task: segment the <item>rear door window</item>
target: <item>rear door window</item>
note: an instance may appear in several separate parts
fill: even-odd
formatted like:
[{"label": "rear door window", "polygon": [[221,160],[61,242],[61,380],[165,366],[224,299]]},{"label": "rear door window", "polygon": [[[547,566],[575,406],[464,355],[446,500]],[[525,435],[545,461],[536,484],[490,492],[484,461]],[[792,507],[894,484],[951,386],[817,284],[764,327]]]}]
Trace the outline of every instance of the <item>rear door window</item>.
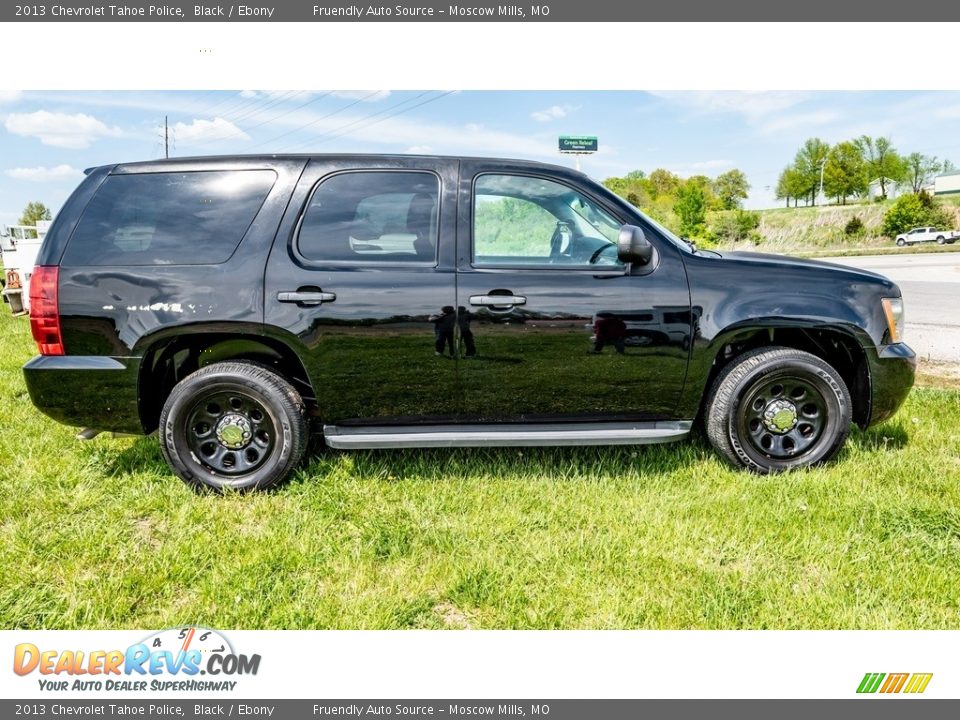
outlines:
[{"label": "rear door window", "polygon": [[435,265],[437,254],[440,180],[435,174],[421,171],[354,171],[336,174],[318,183],[308,204],[297,235],[297,251],[304,260],[314,263],[352,264],[387,263]]},{"label": "rear door window", "polygon": [[63,264],[70,266],[202,265],[223,263],[230,258],[255,218],[276,180],[276,173],[271,170],[238,170],[114,175],[107,178],[85,209],[65,251]]}]

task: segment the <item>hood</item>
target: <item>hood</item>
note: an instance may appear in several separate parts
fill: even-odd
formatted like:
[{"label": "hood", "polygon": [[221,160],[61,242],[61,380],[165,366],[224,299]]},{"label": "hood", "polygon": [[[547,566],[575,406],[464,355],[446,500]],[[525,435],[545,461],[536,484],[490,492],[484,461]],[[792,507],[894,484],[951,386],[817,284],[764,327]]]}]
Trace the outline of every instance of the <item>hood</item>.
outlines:
[{"label": "hood", "polygon": [[725,251],[716,253],[721,260],[728,260],[741,262],[749,265],[764,266],[771,270],[777,268],[784,270],[805,270],[819,271],[825,273],[837,273],[836,277],[840,279],[841,275],[847,280],[879,283],[891,287],[895,287],[894,283],[883,275],[863,269],[812,259],[797,258],[791,256],[744,251]]}]

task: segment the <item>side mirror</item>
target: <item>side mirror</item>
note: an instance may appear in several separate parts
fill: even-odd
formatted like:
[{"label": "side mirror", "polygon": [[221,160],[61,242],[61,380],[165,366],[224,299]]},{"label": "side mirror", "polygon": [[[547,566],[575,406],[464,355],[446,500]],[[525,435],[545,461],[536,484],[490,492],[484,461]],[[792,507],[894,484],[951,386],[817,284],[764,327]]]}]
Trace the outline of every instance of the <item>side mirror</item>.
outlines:
[{"label": "side mirror", "polygon": [[618,257],[621,262],[642,265],[648,264],[653,256],[653,247],[646,238],[641,228],[628,224],[621,227],[618,239]]}]

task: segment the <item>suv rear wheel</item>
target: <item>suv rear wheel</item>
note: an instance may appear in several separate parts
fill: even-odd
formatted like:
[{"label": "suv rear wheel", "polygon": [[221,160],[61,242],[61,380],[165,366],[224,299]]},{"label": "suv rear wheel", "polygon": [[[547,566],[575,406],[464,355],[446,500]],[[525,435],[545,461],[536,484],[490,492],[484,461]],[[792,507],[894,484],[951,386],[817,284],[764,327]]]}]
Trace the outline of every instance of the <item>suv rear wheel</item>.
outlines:
[{"label": "suv rear wheel", "polygon": [[714,383],[707,401],[706,428],[708,439],[730,463],[762,473],[769,473],[823,463],[833,458],[842,446],[849,432],[852,416],[851,400],[847,387],[835,369],[819,358],[807,352],[785,347],[768,347],[746,353],[723,370]]},{"label": "suv rear wheel", "polygon": [[160,441],[164,457],[173,471],[187,483],[199,488],[247,490],[268,488],[283,480],[302,458],[308,439],[308,428],[302,399],[290,383],[268,368],[251,362],[231,361],[212,364],[190,375],[176,385],[165,403],[160,420]]}]

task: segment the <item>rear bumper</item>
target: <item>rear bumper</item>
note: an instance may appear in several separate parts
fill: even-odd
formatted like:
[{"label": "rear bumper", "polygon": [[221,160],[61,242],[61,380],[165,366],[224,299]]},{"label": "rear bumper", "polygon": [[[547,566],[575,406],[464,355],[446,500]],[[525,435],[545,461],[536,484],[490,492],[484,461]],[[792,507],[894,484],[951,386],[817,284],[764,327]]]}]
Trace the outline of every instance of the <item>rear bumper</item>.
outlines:
[{"label": "rear bumper", "polygon": [[916,353],[904,343],[869,348],[866,352],[871,382],[871,409],[868,426],[873,426],[890,418],[904,402],[914,382],[916,366]]},{"label": "rear bumper", "polygon": [[138,386],[140,358],[116,358],[96,356],[36,356],[22,368],[32,402],[42,412],[57,421],[72,426],[93,428],[99,430],[140,434],[144,432],[140,419],[138,405]]}]

